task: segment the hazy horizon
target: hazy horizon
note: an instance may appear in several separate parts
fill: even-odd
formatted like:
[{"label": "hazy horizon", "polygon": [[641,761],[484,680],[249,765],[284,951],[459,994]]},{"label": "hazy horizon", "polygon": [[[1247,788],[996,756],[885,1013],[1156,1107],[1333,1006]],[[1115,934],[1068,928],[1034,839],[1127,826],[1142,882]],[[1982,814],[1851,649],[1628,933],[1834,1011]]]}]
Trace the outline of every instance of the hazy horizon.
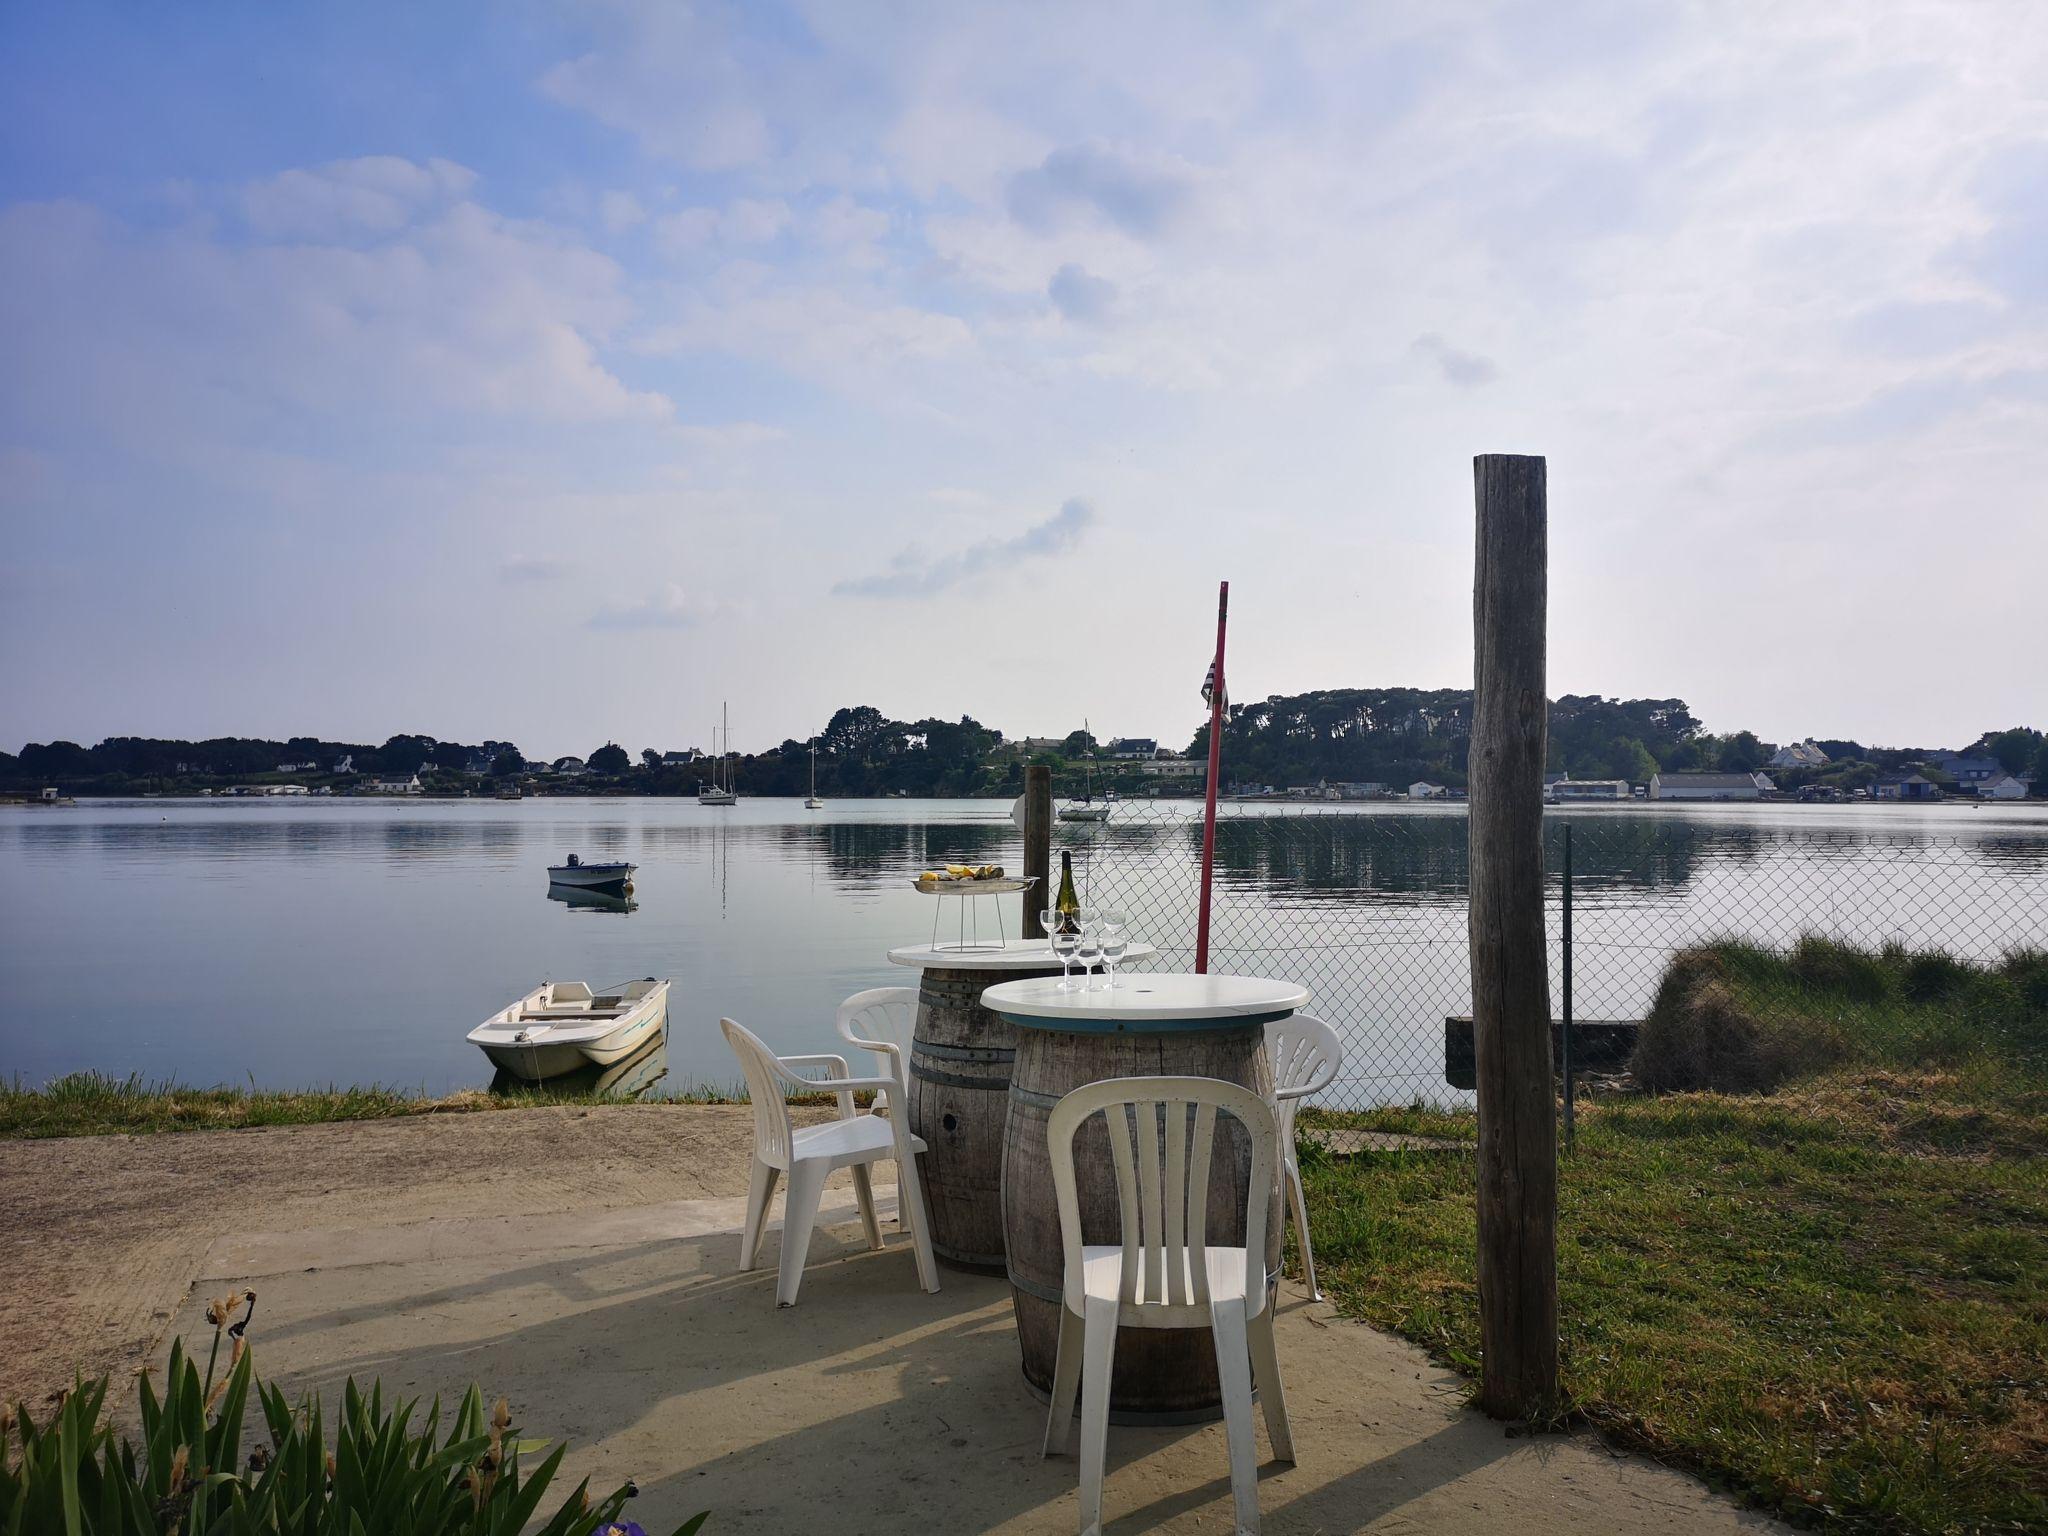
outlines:
[{"label": "hazy horizon", "polygon": [[399,729],[582,755],[599,743],[704,747],[725,698],[743,750],[810,734],[844,703],[904,718],[973,716],[1010,734],[1192,735],[1220,577],[1232,581],[1231,695],[1243,700],[1333,686],[1469,687],[1473,453],[1546,453],[1551,481],[1550,692],[1684,698],[1711,730],[1958,748],[1989,728],[2048,724],[2038,640],[2048,536],[2048,6],[1464,3],[1424,9],[738,5],[519,0],[497,7],[139,8],[82,0],[0,13],[0,584],[0,741],[301,734],[380,741]]}]

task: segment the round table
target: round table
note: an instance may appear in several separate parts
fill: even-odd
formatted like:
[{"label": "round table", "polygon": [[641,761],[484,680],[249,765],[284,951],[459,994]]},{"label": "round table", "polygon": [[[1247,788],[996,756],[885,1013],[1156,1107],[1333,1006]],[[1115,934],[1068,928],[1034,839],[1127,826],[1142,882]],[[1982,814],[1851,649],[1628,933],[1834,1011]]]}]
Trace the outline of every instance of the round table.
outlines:
[{"label": "round table", "polygon": [[[930,1214],[934,1254],[956,1267],[1000,1272],[1006,1267],[1000,1201],[1004,1127],[1016,1038],[1015,1028],[982,1006],[981,995],[992,984],[1019,978],[1060,976],[1060,963],[1043,938],[1020,939],[968,949],[927,943],[890,950],[889,962],[922,972],[908,1075],[910,1129],[927,1143],[920,1164]],[[1157,953],[1151,945],[1132,942],[1123,962],[1150,959]]]},{"label": "round table", "polygon": [[[981,1003],[1017,1030],[1003,1145],[1002,1206],[1006,1258],[1026,1379],[1041,1396],[1049,1393],[1057,1354],[1064,1248],[1052,1185],[1046,1127],[1050,1111],[1065,1094],[1089,1082],[1121,1077],[1184,1075],[1216,1078],[1244,1085],[1270,1098],[1274,1092],[1263,1027],[1305,1006],[1310,993],[1293,983],[1255,978],[1186,974],[1139,974],[1122,977],[1116,990],[1062,991],[1057,979],[1013,980],[986,989]],[[1186,1423],[1215,1419],[1222,1409],[1210,1331],[1130,1329],[1120,1331],[1111,1388],[1112,1417],[1126,1423]],[[1217,1244],[1245,1243],[1244,1221],[1251,1160],[1244,1130],[1233,1118],[1219,1117],[1206,1231]],[[1104,1126],[1098,1121],[1080,1129],[1074,1149],[1084,1242],[1111,1245],[1121,1240],[1115,1182]],[[1276,1169],[1264,1237],[1269,1278],[1279,1273],[1283,1205]]]}]

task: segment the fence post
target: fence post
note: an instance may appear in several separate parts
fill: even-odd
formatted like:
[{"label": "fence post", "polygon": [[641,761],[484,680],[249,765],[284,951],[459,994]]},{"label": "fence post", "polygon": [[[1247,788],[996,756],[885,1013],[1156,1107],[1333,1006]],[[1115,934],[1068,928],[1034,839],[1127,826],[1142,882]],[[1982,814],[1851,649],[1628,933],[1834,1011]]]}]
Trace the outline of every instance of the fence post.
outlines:
[{"label": "fence post", "polygon": [[1575,1147],[1575,1102],[1573,1072],[1573,827],[1567,820],[1563,828],[1562,920],[1561,927],[1562,969],[1562,995],[1561,1062],[1565,1145],[1568,1151]]},{"label": "fence post", "polygon": [[1025,812],[1023,874],[1037,879],[1022,893],[1023,909],[1021,932],[1025,939],[1046,937],[1038,913],[1052,902],[1048,884],[1050,872],[1050,838],[1053,819],[1051,769],[1047,764],[1026,765],[1024,801]]},{"label": "fence post", "polygon": [[1557,1299],[1555,1263],[1556,1103],[1551,1064],[1542,826],[1547,710],[1545,683],[1547,551],[1546,464],[1540,456],[1482,455],[1475,458],[1474,705],[1469,750],[1469,926],[1478,1122],[1478,1290],[1482,1355],[1481,1407],[1496,1419],[1548,1419],[1557,1406]]}]

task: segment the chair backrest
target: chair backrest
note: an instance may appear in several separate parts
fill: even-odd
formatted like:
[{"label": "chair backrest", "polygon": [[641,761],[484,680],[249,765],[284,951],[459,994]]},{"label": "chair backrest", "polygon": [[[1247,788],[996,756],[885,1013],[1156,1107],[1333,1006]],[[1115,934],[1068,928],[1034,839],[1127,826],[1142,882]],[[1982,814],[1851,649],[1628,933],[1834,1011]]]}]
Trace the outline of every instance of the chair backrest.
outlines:
[{"label": "chair backrest", "polygon": [[1330,1025],[1314,1015],[1298,1013],[1266,1025],[1266,1040],[1278,1106],[1278,1129],[1282,1140],[1291,1144],[1299,1101],[1327,1087],[1340,1069],[1344,1053],[1341,1040]]},{"label": "chair backrest", "polygon": [[793,1132],[778,1062],[763,1040],[729,1018],[721,1018],[720,1027],[740,1062],[751,1098],[757,1157],[769,1166],[788,1169],[793,1146]]},{"label": "chair backrest", "polygon": [[[904,987],[873,988],[852,995],[839,1005],[836,1018],[837,1033],[849,1044],[873,1052],[884,1071],[906,1086],[918,995],[915,989]],[[895,1047],[895,1052],[876,1049],[877,1043]]]},{"label": "chair backrest", "polygon": [[1065,1095],[1049,1114],[1048,1142],[1065,1255],[1066,1295],[1077,1308],[1082,1294],[1082,1234],[1073,1146],[1076,1131],[1094,1114],[1104,1115],[1117,1186],[1122,1256],[1120,1305],[1204,1305],[1209,1301],[1206,1228],[1211,1159],[1219,1109],[1239,1119],[1248,1135],[1252,1164],[1245,1220],[1246,1294],[1255,1312],[1266,1294],[1265,1236],[1276,1136],[1273,1108],[1254,1090],[1212,1078],[1165,1076],[1116,1079],[1085,1085]]}]

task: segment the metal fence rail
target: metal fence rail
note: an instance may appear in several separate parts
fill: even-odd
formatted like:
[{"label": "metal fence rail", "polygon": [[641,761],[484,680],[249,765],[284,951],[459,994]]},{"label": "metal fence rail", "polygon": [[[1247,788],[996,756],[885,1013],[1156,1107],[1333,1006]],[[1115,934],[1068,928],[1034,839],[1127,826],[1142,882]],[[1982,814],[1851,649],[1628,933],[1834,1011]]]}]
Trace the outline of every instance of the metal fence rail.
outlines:
[{"label": "metal fence rail", "polygon": [[[1799,992],[1773,995],[1767,967],[1748,979],[1750,1001],[1823,1031],[1826,996],[1817,939],[1871,953],[1892,945],[1898,969],[1914,954],[1938,953],[1995,966],[2017,951],[2048,950],[2048,836],[1994,822],[1937,833],[1873,822],[1790,827],[1664,807],[1554,812],[1547,820],[1553,1011],[1560,1009],[1568,958],[1577,1020],[1642,1021],[1679,953],[1730,940],[1798,963]],[[1466,926],[1467,834],[1461,812],[1366,803],[1230,806],[1218,815],[1211,969],[1285,976],[1314,990],[1313,1008],[1346,1040],[1346,1067],[1320,1101],[1334,1110],[1403,1105],[1462,1108],[1471,1097],[1446,1079],[1445,1019],[1470,1012]],[[1057,841],[1073,850],[1087,901],[1128,911],[1136,931],[1158,947],[1157,969],[1191,969],[1199,882],[1201,807],[1188,802],[1122,801],[1106,824],[1061,824]],[[1566,828],[1572,837],[1572,947],[1562,941]],[[1938,990],[1938,964],[1925,963],[1926,987]]]}]

